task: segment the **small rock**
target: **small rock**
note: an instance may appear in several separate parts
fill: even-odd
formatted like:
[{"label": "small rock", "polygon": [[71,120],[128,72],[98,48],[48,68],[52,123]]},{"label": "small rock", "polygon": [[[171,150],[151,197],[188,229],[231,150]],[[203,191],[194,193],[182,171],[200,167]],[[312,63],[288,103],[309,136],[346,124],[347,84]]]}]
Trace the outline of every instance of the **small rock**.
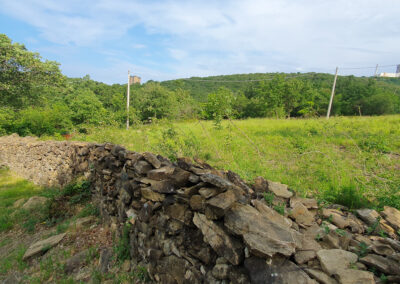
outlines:
[{"label": "small rock", "polygon": [[220,217],[224,215],[226,211],[227,210],[238,200],[237,196],[234,192],[233,190],[228,190],[210,199],[206,202],[207,206],[209,206],[213,210],[216,215]]},{"label": "small rock", "polygon": [[64,267],[64,271],[66,274],[70,274],[71,273],[76,269],[86,262],[87,257],[89,253],[89,251],[88,250],[84,250],[67,259],[65,264]]},{"label": "small rock", "polygon": [[301,203],[300,202],[296,202],[293,207],[290,215],[296,220],[296,222],[306,226],[311,226],[314,221],[314,217],[312,213],[310,213],[308,209]]},{"label": "small rock", "polygon": [[210,198],[222,192],[220,188],[208,188],[202,187],[204,188],[199,189],[199,194],[203,196],[206,199]]},{"label": "small rock", "polygon": [[369,267],[373,267],[386,274],[395,275],[400,275],[400,266],[398,262],[388,258],[383,257],[383,256],[372,254],[368,254],[368,255],[362,258],[360,258],[360,262],[368,266]]},{"label": "small rock", "polygon": [[255,178],[253,187],[256,193],[257,192],[262,193],[268,190],[268,184],[266,180],[262,177],[259,176]]},{"label": "small rock", "polygon": [[200,210],[204,208],[205,198],[200,195],[193,195],[190,199],[189,203],[192,210],[196,210],[196,211]]},{"label": "small rock", "polygon": [[325,273],[322,271],[314,269],[310,269],[309,268],[305,269],[306,273],[316,280],[320,283],[325,284],[336,284],[338,283],[335,279],[330,277]]},{"label": "small rock", "polygon": [[345,269],[349,268],[352,263],[356,263],[358,258],[356,254],[344,250],[338,249],[334,249],[328,250],[324,249],[317,252],[317,257],[321,264],[322,269],[329,275],[333,275],[340,269]]},{"label": "small rock", "polygon": [[215,186],[222,189],[226,190],[231,189],[236,190],[240,190],[238,186],[235,185],[229,181],[222,178],[216,175],[212,174],[204,174],[200,177],[203,182],[206,182]]},{"label": "small rock", "polygon": [[148,152],[145,152],[142,154],[143,156],[146,160],[147,161],[151,164],[153,165],[153,167],[157,169],[161,167],[161,163],[158,159],[156,155],[153,154]]},{"label": "small rock", "polygon": [[379,216],[379,215],[375,210],[369,209],[358,209],[360,210],[356,210],[357,215],[359,216],[361,220],[363,220],[366,224],[370,226],[370,225],[374,224]]},{"label": "small rock", "polygon": [[66,234],[67,233],[61,233],[63,234],[56,235],[40,241],[33,244],[28,248],[23,257],[23,260],[25,260],[36,255],[41,254],[45,252],[58,244],[63,239]]},{"label": "small rock", "polygon": [[229,273],[229,265],[225,264],[216,264],[212,270],[212,274],[216,279],[223,280],[228,279]]},{"label": "small rock", "polygon": [[349,226],[350,225],[349,220],[345,217],[341,215],[343,214],[339,211],[334,209],[323,209],[322,214],[324,218],[331,219],[331,222],[337,226],[341,229],[345,229],[344,228]]},{"label": "small rock", "polygon": [[129,260],[125,260],[122,265],[121,268],[123,272],[129,272],[131,269],[131,261]]},{"label": "small rock", "polygon": [[370,272],[366,271],[357,270],[351,269],[340,269],[336,271],[336,276],[339,282],[345,284],[373,284],[375,283],[374,278],[374,274]]},{"label": "small rock", "polygon": [[154,168],[147,162],[143,160],[139,160],[134,164],[134,168],[137,173],[142,175],[146,174],[151,170]]},{"label": "small rock", "polygon": [[30,198],[29,198],[27,202],[23,204],[22,208],[26,210],[30,210],[35,208],[42,207],[44,206],[48,199],[44,197],[38,196],[34,196]]},{"label": "small rock", "polygon": [[295,196],[290,199],[290,206],[293,207],[296,202],[300,202],[301,203],[308,209],[318,209],[318,204],[316,200],[315,199],[303,198],[302,198]]},{"label": "small rock", "polygon": [[284,184],[279,183],[270,181],[268,181],[268,190],[274,193],[276,196],[284,198],[290,198],[294,195],[293,194],[292,192],[288,190],[288,186]]},{"label": "small rock", "polygon": [[143,198],[156,202],[160,202],[164,200],[166,195],[158,193],[154,191],[149,187],[143,187],[145,188],[141,188],[141,194]]},{"label": "small rock", "polygon": [[147,173],[147,177],[150,179],[156,180],[160,181],[168,178],[172,175],[175,169],[174,167],[167,166],[160,168],[151,170]]}]

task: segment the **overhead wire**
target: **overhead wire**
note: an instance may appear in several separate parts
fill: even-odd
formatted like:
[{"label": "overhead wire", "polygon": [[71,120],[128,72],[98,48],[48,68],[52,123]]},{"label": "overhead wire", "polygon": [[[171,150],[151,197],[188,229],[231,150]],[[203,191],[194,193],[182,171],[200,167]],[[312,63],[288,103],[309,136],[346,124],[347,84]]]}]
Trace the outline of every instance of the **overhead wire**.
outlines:
[{"label": "overhead wire", "polygon": [[[262,79],[243,80],[218,80],[198,79],[194,79],[190,78],[178,79],[181,80],[189,81],[204,82],[213,82],[232,83],[249,82],[253,82],[268,81],[276,79],[275,75],[274,77],[270,77]],[[315,75],[315,73],[305,73],[307,74],[303,74],[294,76],[287,76],[283,79],[289,79],[293,78],[302,77],[306,76]],[[279,75],[279,73],[276,74]]]}]

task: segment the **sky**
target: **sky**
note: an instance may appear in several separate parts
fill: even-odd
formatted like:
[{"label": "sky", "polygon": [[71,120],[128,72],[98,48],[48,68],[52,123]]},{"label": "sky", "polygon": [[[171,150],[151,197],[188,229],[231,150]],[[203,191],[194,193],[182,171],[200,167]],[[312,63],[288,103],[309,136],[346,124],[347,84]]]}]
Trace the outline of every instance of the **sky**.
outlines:
[{"label": "sky", "polygon": [[[39,52],[43,58],[59,62],[63,74],[72,77],[82,77],[88,74],[92,79],[110,84],[127,82],[127,69],[133,74],[141,77],[143,81],[152,80],[160,81],[179,78],[245,73],[280,72],[320,72],[333,73],[338,65],[340,74],[373,75],[376,64],[385,65],[400,64],[400,0],[252,0],[240,1],[210,0],[172,1],[100,0],[96,1],[80,0],[59,1],[41,0],[0,0],[0,31],[16,42],[23,43],[31,51]],[[379,67],[380,72],[395,72],[395,67]],[[354,67],[371,67],[359,69],[344,69]]]}]

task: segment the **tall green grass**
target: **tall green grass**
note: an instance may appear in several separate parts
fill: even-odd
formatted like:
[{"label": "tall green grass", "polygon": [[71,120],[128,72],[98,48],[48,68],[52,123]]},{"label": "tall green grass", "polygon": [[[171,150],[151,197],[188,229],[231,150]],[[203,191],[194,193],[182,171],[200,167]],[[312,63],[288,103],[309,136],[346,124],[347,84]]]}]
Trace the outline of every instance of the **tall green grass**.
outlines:
[{"label": "tall green grass", "polygon": [[342,117],[327,119],[292,119],[288,120],[270,119],[255,119],[228,121],[223,121],[220,127],[216,127],[212,121],[192,121],[172,123],[167,121],[159,121],[150,125],[134,126],[129,130],[114,128],[95,128],[90,130],[88,134],[76,134],[73,139],[83,141],[110,142],[123,145],[133,151],[150,151],[164,155],[173,160],[179,156],[197,157],[206,161],[216,167],[237,172],[246,180],[251,182],[256,176],[262,176],[270,180],[286,183],[293,189],[303,196],[311,195],[323,200],[342,203],[351,207],[359,207],[371,204],[376,207],[388,205],[400,208],[400,115],[375,117]]},{"label": "tall green grass", "polygon": [[42,191],[41,187],[36,186],[32,183],[17,176],[6,169],[2,168],[4,169],[0,169],[0,232],[10,229],[13,225],[12,214],[15,210],[13,207],[14,202],[20,199],[27,199],[32,196],[36,195]]}]

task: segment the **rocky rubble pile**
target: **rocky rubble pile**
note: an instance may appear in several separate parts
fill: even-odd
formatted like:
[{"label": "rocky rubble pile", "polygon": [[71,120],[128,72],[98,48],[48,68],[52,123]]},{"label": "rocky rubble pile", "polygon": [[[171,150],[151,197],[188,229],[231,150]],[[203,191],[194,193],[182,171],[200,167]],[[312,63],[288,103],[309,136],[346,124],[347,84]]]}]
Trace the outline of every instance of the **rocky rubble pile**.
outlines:
[{"label": "rocky rubble pile", "polygon": [[[246,184],[236,173],[216,170],[205,163],[182,158],[173,163],[166,158],[149,153],[137,153],[128,151],[118,145],[59,142],[18,142],[18,146],[1,144],[0,162],[32,176],[46,175],[46,162],[52,172],[59,163],[65,166],[56,176],[58,181],[69,180],[74,176],[83,174],[92,180],[94,197],[97,201],[103,218],[128,235],[130,255],[137,265],[145,266],[153,282],[168,283],[378,283],[400,283],[400,213],[396,208],[387,207],[381,212],[369,209],[351,211],[342,206],[336,205],[323,206],[315,200],[297,196],[285,185],[257,178],[252,185]],[[39,154],[38,149],[48,151],[42,158],[34,156]],[[23,151],[24,143],[31,145]],[[32,167],[36,158],[38,166]]]},{"label": "rocky rubble pile", "polygon": [[400,283],[400,244],[397,233],[400,228],[400,211],[387,206],[380,214],[374,210],[364,209],[351,212],[342,206],[332,205],[325,208],[320,207],[316,200],[298,197],[283,184],[267,181],[259,176],[252,187],[242,181],[238,175],[232,172],[217,171],[199,160],[195,163],[183,157],[175,163],[155,154],[130,152],[119,146],[107,144],[96,146],[88,155],[93,167],[93,179],[103,215],[119,226],[129,228],[131,257],[139,264],[146,266],[152,280],[163,283],[373,283],[384,280],[388,283]]}]

